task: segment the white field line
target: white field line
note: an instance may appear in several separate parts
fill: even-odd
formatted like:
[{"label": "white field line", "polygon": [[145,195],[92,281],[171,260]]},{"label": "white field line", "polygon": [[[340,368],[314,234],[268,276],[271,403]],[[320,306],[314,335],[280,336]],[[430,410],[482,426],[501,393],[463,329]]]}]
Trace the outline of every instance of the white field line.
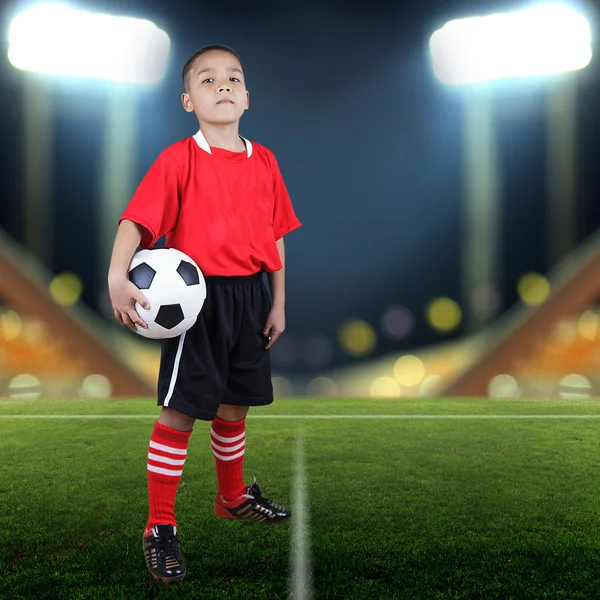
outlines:
[{"label": "white field line", "polygon": [[[524,414],[520,415],[500,414],[382,414],[375,415],[363,414],[350,415],[346,414],[316,415],[253,415],[249,414],[247,418],[256,420],[263,419],[288,419],[292,420],[313,419],[374,419],[427,420],[494,419],[600,419],[600,414]],[[0,419],[158,419],[159,414],[136,414],[132,415],[116,414],[10,414],[0,415]]]},{"label": "white field line", "polygon": [[290,600],[311,600],[313,596],[312,591],[312,574],[310,556],[308,501],[308,495],[306,487],[306,468],[302,438],[299,436],[296,446],[295,474],[294,481],[294,510],[292,516],[291,547],[290,558]]}]

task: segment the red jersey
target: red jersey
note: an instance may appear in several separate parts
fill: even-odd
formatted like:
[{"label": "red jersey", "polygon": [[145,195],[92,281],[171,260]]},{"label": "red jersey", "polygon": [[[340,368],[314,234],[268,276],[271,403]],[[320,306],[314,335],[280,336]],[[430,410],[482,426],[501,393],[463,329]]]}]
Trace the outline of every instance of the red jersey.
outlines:
[{"label": "red jersey", "polygon": [[166,147],[155,161],[141,182],[121,218],[135,222],[145,228],[139,245],[143,248],[152,247],[161,236],[166,235],[166,246],[176,248],[187,254],[196,261],[204,275],[247,275],[262,271],[271,272],[283,268],[275,242],[286,234],[301,225],[294,212],[291,201],[274,155],[266,148],[243,138],[246,145],[246,152],[236,152],[210,147],[202,132]]}]

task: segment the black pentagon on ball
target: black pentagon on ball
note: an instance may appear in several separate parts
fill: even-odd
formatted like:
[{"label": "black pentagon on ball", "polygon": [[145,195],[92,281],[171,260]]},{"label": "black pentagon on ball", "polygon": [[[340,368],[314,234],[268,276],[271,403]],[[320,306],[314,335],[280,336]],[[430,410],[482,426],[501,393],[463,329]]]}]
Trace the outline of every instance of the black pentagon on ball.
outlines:
[{"label": "black pentagon on ball", "polygon": [[159,325],[166,329],[171,329],[175,327],[184,320],[184,315],[180,305],[178,304],[174,304],[170,305],[163,305],[159,310],[154,321]]},{"label": "black pentagon on ball", "polygon": [[199,284],[199,275],[196,267],[189,262],[184,260],[182,260],[178,266],[177,271],[182,278],[185,282],[187,286],[195,285]]},{"label": "black pentagon on ball", "polygon": [[156,274],[156,271],[151,266],[144,262],[129,271],[129,279],[138,289],[149,289]]}]

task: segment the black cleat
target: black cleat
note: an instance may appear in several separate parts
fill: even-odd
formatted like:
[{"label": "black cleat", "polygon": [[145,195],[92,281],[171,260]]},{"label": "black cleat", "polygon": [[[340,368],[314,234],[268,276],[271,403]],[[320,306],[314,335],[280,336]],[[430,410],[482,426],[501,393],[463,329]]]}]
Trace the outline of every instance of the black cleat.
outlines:
[{"label": "black cleat", "polygon": [[143,549],[147,567],[155,579],[166,583],[183,580],[186,574],[186,569],[181,555],[177,533],[177,528],[169,524],[156,525],[149,530],[146,529],[143,539]]},{"label": "black cleat", "polygon": [[291,517],[291,511],[285,507],[274,502],[262,496],[255,477],[254,482],[251,486],[247,486],[245,493],[234,500],[228,501],[218,492],[216,496],[214,506],[215,515],[221,518],[232,519],[252,519],[263,522],[270,523],[279,523]]}]

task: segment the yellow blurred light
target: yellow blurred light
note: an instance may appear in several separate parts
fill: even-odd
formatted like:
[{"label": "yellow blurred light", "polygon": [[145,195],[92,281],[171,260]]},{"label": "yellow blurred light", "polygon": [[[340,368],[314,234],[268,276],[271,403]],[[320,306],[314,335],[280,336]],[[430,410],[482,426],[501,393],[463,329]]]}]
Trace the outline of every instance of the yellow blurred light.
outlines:
[{"label": "yellow blurred light", "polygon": [[387,398],[399,398],[401,395],[401,390],[400,386],[396,380],[390,377],[382,376],[373,381],[370,387],[370,396],[374,398],[384,397]]},{"label": "yellow blurred light", "polygon": [[39,321],[33,321],[27,323],[23,330],[23,336],[26,341],[31,344],[39,344],[43,342],[46,338],[46,331],[45,327],[43,323]]},{"label": "yellow blurred light", "polygon": [[437,395],[441,382],[441,377],[436,374],[426,376],[420,386],[419,395],[422,397],[429,397]]},{"label": "yellow blurred light", "polygon": [[50,284],[49,292],[56,303],[65,306],[72,306],[78,301],[81,295],[83,286],[81,281],[76,274],[69,272],[64,272],[55,277]]},{"label": "yellow blurred light", "polygon": [[551,289],[550,284],[546,277],[537,273],[532,272],[524,275],[519,280],[517,288],[522,302],[530,306],[536,306],[542,304],[549,296]]},{"label": "yellow blurred light", "polygon": [[593,310],[587,310],[582,314],[578,320],[578,329],[581,336],[585,339],[592,341],[596,339],[598,335],[598,316]]},{"label": "yellow blurred light", "polygon": [[458,304],[452,299],[446,297],[443,297],[432,300],[426,309],[426,318],[430,325],[436,330],[442,332],[449,332],[457,328],[461,321],[462,317],[462,313]]},{"label": "yellow blurred light", "polygon": [[85,398],[95,398],[99,399],[108,398],[111,396],[112,386],[109,379],[102,375],[98,374],[93,374],[88,376],[83,380],[81,388],[81,395]]},{"label": "yellow blurred light", "polygon": [[418,358],[412,355],[408,355],[399,358],[394,365],[394,375],[397,381],[403,386],[410,387],[418,385],[423,379],[425,375],[425,367],[422,361]]},{"label": "yellow blurred light", "polygon": [[294,395],[292,383],[286,378],[281,376],[272,377],[273,392],[275,397],[290,397]]},{"label": "yellow blurred light", "polygon": [[492,378],[488,386],[488,395],[492,398],[517,398],[520,394],[520,390],[518,382],[513,376],[506,374],[501,374]]},{"label": "yellow blurred light", "polygon": [[40,382],[38,378],[30,374],[20,374],[11,379],[8,385],[9,397],[17,399],[35,399],[41,396]]},{"label": "yellow blurred light", "polygon": [[23,324],[19,314],[12,310],[8,310],[0,316],[0,324],[3,336],[6,341],[11,341],[17,338],[21,333]]},{"label": "yellow blurred light", "polygon": [[338,388],[336,383],[328,377],[323,376],[319,376],[309,382],[307,389],[307,395],[315,397],[333,397],[338,395]]},{"label": "yellow blurred light", "polygon": [[376,344],[376,335],[374,330],[367,322],[356,319],[347,322],[340,328],[339,335],[339,340],[344,351],[353,356],[363,356],[372,352]]},{"label": "yellow blurred light", "polygon": [[590,395],[592,386],[589,380],[585,376],[578,374],[569,374],[561,379],[560,384],[560,391],[559,393],[560,397],[567,399],[588,398]]}]

